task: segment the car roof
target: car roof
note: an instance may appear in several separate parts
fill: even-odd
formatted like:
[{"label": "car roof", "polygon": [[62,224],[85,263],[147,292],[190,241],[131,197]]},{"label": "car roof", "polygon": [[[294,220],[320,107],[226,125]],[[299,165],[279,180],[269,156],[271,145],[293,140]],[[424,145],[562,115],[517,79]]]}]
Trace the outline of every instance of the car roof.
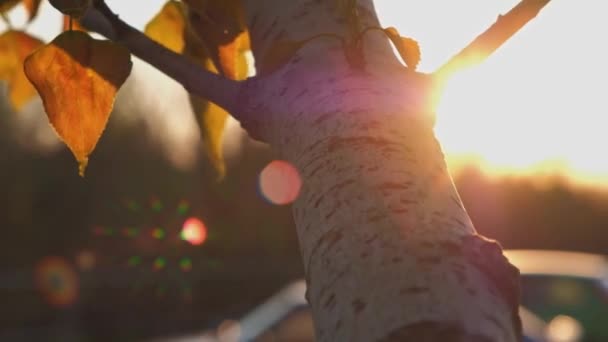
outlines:
[{"label": "car roof", "polygon": [[604,281],[608,280],[608,258],[602,255],[578,252],[546,250],[505,250],[504,253],[511,263],[520,269],[521,275],[557,275],[593,278]]}]

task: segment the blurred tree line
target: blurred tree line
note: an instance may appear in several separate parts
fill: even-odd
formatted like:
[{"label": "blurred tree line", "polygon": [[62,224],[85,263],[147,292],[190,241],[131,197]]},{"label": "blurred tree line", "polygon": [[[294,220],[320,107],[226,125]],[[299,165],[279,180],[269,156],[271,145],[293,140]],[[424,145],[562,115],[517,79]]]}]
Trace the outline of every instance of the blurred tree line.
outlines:
[{"label": "blurred tree line", "polygon": [[[18,143],[10,124],[16,115],[2,102],[0,106],[0,228],[0,303],[0,340],[23,341],[45,340],[128,341],[210,328],[229,318],[236,319],[289,282],[304,276],[289,206],[274,206],[259,195],[257,176],[262,169],[273,157],[271,152],[245,144],[238,160],[230,165],[226,179],[218,184],[209,165],[201,157],[192,170],[185,171],[174,168],[152,143],[153,134],[138,124],[122,125],[113,116],[92,158],[85,179],[78,177],[74,160],[67,148],[44,154]],[[454,176],[466,207],[479,232],[502,243],[505,248],[564,249],[608,254],[608,197],[600,192],[580,190],[557,183],[552,186],[538,187],[533,181],[522,179],[490,180],[473,167]],[[77,299],[67,307],[54,307],[46,302],[35,284],[35,266],[44,258],[51,255],[66,258],[77,271],[80,291]],[[202,246],[193,246],[176,238],[183,222],[187,217],[196,217],[205,222],[209,236]],[[84,251],[94,258],[91,268],[78,268],[78,257]],[[155,229],[161,229],[165,236],[156,236]],[[183,263],[190,261],[191,267],[186,269]],[[154,263],[163,260],[162,268]]]}]

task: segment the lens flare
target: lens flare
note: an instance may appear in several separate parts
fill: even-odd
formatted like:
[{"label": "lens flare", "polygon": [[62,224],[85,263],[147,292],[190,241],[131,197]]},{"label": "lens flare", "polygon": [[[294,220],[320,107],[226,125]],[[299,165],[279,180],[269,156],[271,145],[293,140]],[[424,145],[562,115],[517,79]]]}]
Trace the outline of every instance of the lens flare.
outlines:
[{"label": "lens flare", "polygon": [[184,272],[188,272],[192,270],[192,260],[189,258],[181,258],[179,262],[180,269]]},{"label": "lens flare", "polygon": [[233,320],[225,320],[217,327],[217,336],[219,341],[224,342],[228,342],[239,341],[242,334],[240,322]]},{"label": "lens flare", "polygon": [[177,208],[177,213],[182,216],[187,214],[190,208],[190,206],[189,202],[185,200],[181,200],[178,205]]},{"label": "lens flare", "polygon": [[163,207],[162,201],[160,199],[156,198],[152,198],[150,201],[150,207],[154,212],[158,213],[162,211]]},{"label": "lens flare", "polygon": [[261,171],[259,179],[259,185],[262,195],[271,203],[278,205],[284,205],[292,203],[296,199],[299,194],[302,183],[298,170],[291,164],[285,161],[279,160],[275,160],[270,163]]},{"label": "lens flare", "polygon": [[166,234],[165,230],[159,227],[160,228],[157,228],[153,229],[151,234],[153,238],[158,239],[156,240],[161,240],[165,238]]},{"label": "lens flare", "polygon": [[89,271],[93,269],[96,263],[96,257],[94,253],[88,250],[84,250],[82,251],[76,255],[76,263],[81,270],[85,271]]},{"label": "lens flare", "polygon": [[136,237],[139,233],[139,229],[134,227],[124,227],[122,231],[123,235],[130,238]]},{"label": "lens flare", "polygon": [[207,237],[207,229],[202,221],[195,217],[191,217],[184,222],[183,227],[181,233],[181,238],[186,241],[193,245],[201,245],[206,241]]},{"label": "lens flare", "polygon": [[58,307],[65,307],[74,303],[78,297],[79,289],[79,283],[77,274],[73,267],[63,258],[54,256],[46,257],[37,264],[35,271],[35,275],[37,286],[39,290],[47,302],[52,305]]},{"label": "lens flare", "polygon": [[167,264],[167,260],[163,257],[159,257],[154,260],[153,266],[156,271],[159,271],[163,269]]},{"label": "lens flare", "polygon": [[141,264],[142,262],[142,258],[139,256],[133,256],[128,259],[127,264],[130,267],[135,267]]}]

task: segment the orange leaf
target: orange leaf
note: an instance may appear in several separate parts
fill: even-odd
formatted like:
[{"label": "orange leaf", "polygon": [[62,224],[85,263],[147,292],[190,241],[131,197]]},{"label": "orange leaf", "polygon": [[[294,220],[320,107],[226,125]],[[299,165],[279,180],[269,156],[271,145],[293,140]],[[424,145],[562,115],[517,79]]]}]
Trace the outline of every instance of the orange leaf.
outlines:
[{"label": "orange leaf", "polygon": [[[87,32],[87,29],[84,28],[77,19],[73,18],[72,17],[71,29],[80,31]],[[63,26],[62,31],[69,31],[70,29],[70,16],[68,15],[63,15]]]},{"label": "orange leaf", "polygon": [[0,0],[0,13],[2,13],[2,14],[10,10],[11,9],[21,1],[22,0]]},{"label": "orange leaf", "polygon": [[79,173],[82,177],[88,161],[88,156],[94,149],[105,127],[114,103],[116,92],[125,81],[131,70],[132,65],[129,51],[121,45],[109,41],[95,40],[82,31],[69,31],[61,34],[49,44],[39,49],[25,60],[24,66],[26,75],[34,85],[42,97],[44,107],[50,122],[58,134],[74,154],[79,164]]},{"label": "orange leaf", "polygon": [[393,27],[388,27],[383,30],[388,37],[390,39],[402,58],[406,65],[413,70],[416,70],[418,64],[419,64],[421,55],[419,45],[416,40],[406,37],[401,37],[398,31]]},{"label": "orange leaf", "polygon": [[4,80],[8,81],[8,91],[9,99],[14,109],[18,111],[30,100],[36,96],[36,91],[32,85],[28,80],[23,70],[23,62],[30,53],[43,44],[42,41],[27,34],[21,31],[10,30],[0,35],[0,80]]},{"label": "orange leaf", "polygon": [[23,3],[29,16],[28,21],[31,21],[37,16],[41,0],[23,0]]},{"label": "orange leaf", "polygon": [[145,27],[145,32],[149,37],[166,47],[177,53],[181,53],[185,47],[184,34],[186,26],[186,20],[183,5],[180,1],[170,0],[165,4],[161,10]]},{"label": "orange leaf", "polygon": [[247,65],[245,54],[250,48],[250,43],[243,10],[241,0],[205,1],[191,1],[186,1],[189,6],[189,22],[192,29],[205,44],[213,61],[224,76],[232,79],[241,80],[247,78]]}]

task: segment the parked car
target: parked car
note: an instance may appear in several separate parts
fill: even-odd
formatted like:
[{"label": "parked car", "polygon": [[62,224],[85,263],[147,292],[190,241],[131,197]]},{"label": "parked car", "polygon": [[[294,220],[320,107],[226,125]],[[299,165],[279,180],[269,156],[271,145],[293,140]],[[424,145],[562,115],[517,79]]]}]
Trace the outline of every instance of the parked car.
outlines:
[{"label": "parked car", "polygon": [[[594,254],[560,251],[532,250],[510,250],[504,252],[510,261],[520,269],[522,281],[522,296],[520,315],[523,324],[524,342],[608,342],[608,257]],[[297,342],[314,341],[313,325],[304,295],[306,287],[304,280],[289,285],[237,321],[231,321],[222,325],[214,332],[206,332],[204,341],[280,341]],[[159,341],[185,342],[202,340],[200,335]]]}]

